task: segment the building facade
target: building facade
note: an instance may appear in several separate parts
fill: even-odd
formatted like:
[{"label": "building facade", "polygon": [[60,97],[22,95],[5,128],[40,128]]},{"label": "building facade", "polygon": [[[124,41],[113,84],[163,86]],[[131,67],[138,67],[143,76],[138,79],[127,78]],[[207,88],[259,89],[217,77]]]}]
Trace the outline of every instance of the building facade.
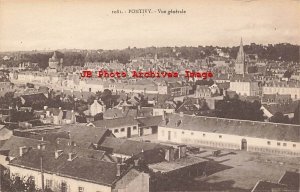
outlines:
[{"label": "building facade", "polygon": [[300,125],[295,125],[281,124],[262,122],[228,119],[211,117],[195,116],[179,114],[170,114],[163,119],[165,119],[158,127],[158,141],[179,143],[193,145],[207,146],[211,147],[233,149],[276,154],[283,155],[300,156],[300,141],[299,137]]}]

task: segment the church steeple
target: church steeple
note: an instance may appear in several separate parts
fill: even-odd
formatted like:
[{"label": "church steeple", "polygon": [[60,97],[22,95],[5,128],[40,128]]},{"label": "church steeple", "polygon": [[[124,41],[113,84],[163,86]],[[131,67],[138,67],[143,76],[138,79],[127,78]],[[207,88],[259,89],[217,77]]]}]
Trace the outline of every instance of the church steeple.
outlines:
[{"label": "church steeple", "polygon": [[236,62],[244,63],[245,57],[243,46],[243,42],[241,37],[240,45],[236,60],[238,61]]},{"label": "church steeple", "polygon": [[237,56],[235,66],[235,70],[236,74],[245,74],[246,67],[245,66],[245,55],[243,47],[243,43],[242,38],[241,38],[239,50],[237,54]]}]

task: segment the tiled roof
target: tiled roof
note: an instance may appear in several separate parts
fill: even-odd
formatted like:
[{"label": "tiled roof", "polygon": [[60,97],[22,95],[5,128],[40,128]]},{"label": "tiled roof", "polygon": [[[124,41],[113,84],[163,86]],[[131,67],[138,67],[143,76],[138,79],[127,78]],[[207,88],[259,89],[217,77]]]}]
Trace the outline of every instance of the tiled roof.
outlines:
[{"label": "tiled roof", "polygon": [[[300,130],[300,125],[295,125],[274,123],[253,121],[243,120],[230,119],[211,117],[198,116],[186,115],[172,114],[168,114],[167,119],[168,117],[169,121],[166,126],[164,121],[159,126],[187,130],[196,131],[209,132],[234,135],[267,139],[282,141],[300,142],[300,136],[299,138]],[[176,125],[179,120],[182,120],[178,127]]]}]

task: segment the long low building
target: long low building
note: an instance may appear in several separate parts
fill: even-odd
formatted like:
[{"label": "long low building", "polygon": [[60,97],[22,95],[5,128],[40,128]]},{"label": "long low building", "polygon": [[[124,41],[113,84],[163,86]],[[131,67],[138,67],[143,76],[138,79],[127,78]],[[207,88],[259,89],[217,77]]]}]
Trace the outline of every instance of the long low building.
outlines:
[{"label": "long low building", "polygon": [[158,128],[158,140],[165,142],[183,143],[183,144],[207,146],[212,147],[232,149],[243,150],[257,152],[270,153],[282,155],[300,156],[300,126],[296,125],[262,122],[211,117],[198,116],[179,114],[168,114],[163,117],[163,119]]}]

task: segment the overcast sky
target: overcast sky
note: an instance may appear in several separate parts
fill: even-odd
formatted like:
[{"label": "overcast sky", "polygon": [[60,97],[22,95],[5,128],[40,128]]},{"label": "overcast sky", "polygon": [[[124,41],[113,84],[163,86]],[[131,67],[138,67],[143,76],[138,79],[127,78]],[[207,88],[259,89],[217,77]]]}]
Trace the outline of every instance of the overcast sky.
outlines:
[{"label": "overcast sky", "polygon": [[[300,44],[300,0],[261,0],[257,1],[249,0],[195,0],[167,1],[161,2],[157,0],[137,1],[133,0],[125,2],[121,1],[71,0],[0,0],[0,51],[23,50],[35,50],[71,48],[84,49],[110,49],[132,47],[163,46],[191,46],[206,45],[237,46],[242,36],[245,45],[252,42],[262,44],[286,42],[294,44]],[[118,10],[127,11],[134,8],[158,10],[184,9],[186,14],[169,15],[156,13],[148,14],[111,14],[112,10]]]}]

